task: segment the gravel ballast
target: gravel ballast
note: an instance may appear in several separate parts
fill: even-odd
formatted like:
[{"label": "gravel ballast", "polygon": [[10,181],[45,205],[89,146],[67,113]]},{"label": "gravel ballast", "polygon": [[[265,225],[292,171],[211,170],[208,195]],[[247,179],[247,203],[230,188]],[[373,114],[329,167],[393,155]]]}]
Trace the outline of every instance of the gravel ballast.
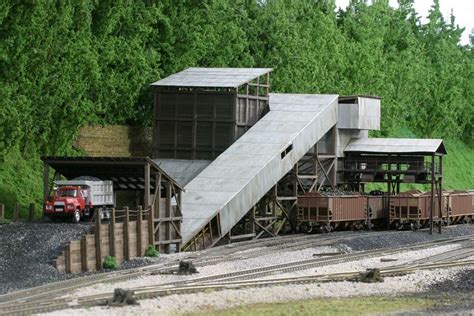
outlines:
[{"label": "gravel ballast", "polygon": [[[157,311],[169,313],[197,310],[201,307],[226,308],[246,303],[256,303],[286,301],[320,297],[342,297],[358,295],[397,295],[401,293],[420,293],[426,291],[439,282],[446,282],[463,269],[453,268],[434,271],[421,271],[405,276],[386,278],[386,282],[374,284],[352,283],[346,282],[304,285],[292,285],[260,289],[230,290],[211,293],[199,293],[180,296],[173,295],[154,300],[143,300],[139,312],[150,313]],[[314,242],[304,249],[296,250],[283,247],[272,252],[266,252],[259,257],[246,256],[247,252],[257,249],[265,250],[265,241],[240,248],[231,254],[237,257],[232,260],[206,266],[197,266],[199,274],[190,276],[166,275],[153,275],[113,284],[99,284],[78,290],[65,296],[79,297],[96,293],[111,292],[117,287],[128,288],[157,284],[266,266],[314,258],[313,254],[322,253],[349,252],[394,247],[458,236],[474,234],[474,225],[460,225],[442,229],[444,233],[431,235],[425,230],[415,232],[409,231],[376,233],[363,236],[354,236],[354,232],[341,232],[336,235],[347,235],[350,239],[323,246],[318,246],[319,237],[332,235],[314,235]],[[65,243],[72,239],[77,239],[89,230],[88,224],[15,223],[8,225],[0,226],[0,275],[2,279],[0,293],[38,285],[71,277],[57,271],[50,263],[59,253]],[[284,276],[360,270],[377,267],[406,263],[458,247],[456,243],[455,244],[407,252],[387,257],[399,259],[395,262],[381,262],[379,258],[368,258],[360,261],[290,273]],[[183,253],[162,255],[158,258],[138,258],[123,263],[120,268],[132,268],[180,260],[186,257],[203,258],[206,254],[219,255],[220,249],[228,249],[228,245],[223,247],[194,253]],[[135,308],[117,309],[118,313],[135,313],[139,310]],[[102,314],[104,309],[96,308],[91,310]],[[81,313],[81,309],[66,312]]]},{"label": "gravel ballast", "polygon": [[76,224],[64,223],[24,222],[18,222],[0,226],[0,294],[19,289],[41,285],[49,282],[61,280],[67,278],[66,274],[59,272],[52,266],[51,261],[59,255],[65,244],[67,242],[73,239],[79,239],[90,230],[90,225],[85,223]]},{"label": "gravel ballast", "polygon": [[[119,310],[115,309],[107,310],[108,313],[123,315],[139,313],[144,314],[171,314],[198,311],[202,309],[222,309],[241,305],[289,301],[327,297],[334,298],[357,296],[388,295],[410,295],[415,293],[424,294],[437,284],[450,281],[452,277],[466,268],[456,268],[421,271],[406,275],[394,277],[386,277],[383,283],[334,282],[317,284],[291,285],[221,291],[179,295],[172,295],[154,299],[140,301],[140,307],[126,307]],[[391,247],[472,233],[472,227],[457,226],[444,230],[442,236],[436,235],[430,236],[426,231],[416,232],[387,232],[387,234],[360,237],[330,246],[317,246],[317,242],[308,248],[299,250],[284,249],[258,257],[238,259],[198,268],[200,274],[190,276],[168,275],[152,275],[113,284],[98,284],[88,288],[84,288],[67,295],[74,297],[110,292],[116,287],[127,288],[155,285],[164,283],[262,267],[271,265],[308,259],[317,253],[328,253],[343,249],[349,252],[360,250]],[[266,276],[262,279],[272,279],[276,277],[288,277],[352,271],[364,271],[369,268],[378,268],[405,264],[462,247],[461,243],[450,244],[392,254],[289,273]],[[68,310],[68,313],[80,315],[85,314],[99,314],[105,312],[101,307],[86,310]],[[390,258],[396,261],[382,261],[381,258]],[[234,254],[245,254],[248,249]],[[254,248],[261,248],[257,244]]]}]

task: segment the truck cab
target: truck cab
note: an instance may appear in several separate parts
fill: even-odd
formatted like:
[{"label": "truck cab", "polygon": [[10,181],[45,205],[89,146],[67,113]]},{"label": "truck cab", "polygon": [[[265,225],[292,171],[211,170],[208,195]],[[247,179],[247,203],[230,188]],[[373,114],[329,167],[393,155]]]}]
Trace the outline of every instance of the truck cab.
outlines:
[{"label": "truck cab", "polygon": [[49,217],[68,217],[72,218],[73,222],[79,222],[81,218],[83,218],[85,214],[86,208],[85,194],[84,194],[87,190],[77,186],[62,186],[64,187],[59,187],[54,191],[52,196],[46,201],[45,210],[45,215]]},{"label": "truck cab", "polygon": [[91,216],[97,209],[102,219],[106,219],[110,217],[110,208],[114,207],[113,198],[113,190],[111,181],[105,181],[65,180],[63,181],[55,181],[55,188],[52,195],[45,201],[44,212],[45,216],[51,218],[70,218],[75,223],[79,222],[82,218]]}]

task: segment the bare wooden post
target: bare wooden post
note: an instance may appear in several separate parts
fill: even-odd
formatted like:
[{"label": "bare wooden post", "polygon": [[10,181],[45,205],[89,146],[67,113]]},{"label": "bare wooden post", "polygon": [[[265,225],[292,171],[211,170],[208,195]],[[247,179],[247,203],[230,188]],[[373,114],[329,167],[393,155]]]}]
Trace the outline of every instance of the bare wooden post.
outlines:
[{"label": "bare wooden post", "polygon": [[68,243],[65,248],[65,269],[66,273],[71,273],[72,271],[72,263],[71,252],[71,248],[70,243]]},{"label": "bare wooden post", "polygon": [[[181,204],[182,206],[182,193],[181,189],[178,189],[177,196],[177,210],[179,213],[172,215],[175,216],[182,217]],[[177,220],[179,221],[176,221],[176,225],[177,229],[178,229],[177,234],[180,234],[181,232],[181,220]],[[181,242],[180,242],[176,244],[176,252],[180,252],[181,244]],[[210,225],[211,231],[211,235],[212,233],[212,228]],[[180,238],[182,241],[181,237]]]},{"label": "bare wooden post", "polygon": [[145,183],[144,184],[144,208],[147,209],[150,205],[150,163],[146,162],[145,164],[144,179]]},{"label": "bare wooden post", "polygon": [[110,256],[115,256],[116,251],[115,250],[115,227],[116,221],[115,214],[116,216],[115,208],[112,208],[111,215],[111,217],[109,225],[109,244]]},{"label": "bare wooden post", "polygon": [[435,206],[435,202],[434,198],[435,192],[434,193],[435,187],[435,177],[434,162],[435,164],[434,154],[432,155],[431,164],[431,189],[430,204],[430,208],[429,227],[429,234],[432,235],[433,231],[433,215]]},{"label": "bare wooden post", "polygon": [[[169,180],[168,180],[166,184],[166,199],[165,216],[166,220],[165,229],[165,240],[169,241],[172,239],[171,236],[171,228],[170,230],[171,223],[170,219],[171,215],[171,208],[172,208],[171,204],[172,196],[171,198],[172,192],[172,186]],[[166,244],[165,248],[165,252],[168,253],[170,252],[170,244]],[[204,233],[203,236],[204,238]]]},{"label": "bare wooden post", "polygon": [[5,213],[5,206],[4,204],[0,204],[0,219],[4,219]]},{"label": "bare wooden post", "polygon": [[19,220],[20,210],[20,206],[18,203],[15,205],[14,212],[13,221],[15,221],[15,222]]},{"label": "bare wooden post", "polygon": [[138,206],[138,215],[136,223],[137,235],[137,256],[140,257],[142,256],[142,216],[143,212],[142,210],[142,206]]},{"label": "bare wooden post", "polygon": [[101,226],[100,211],[98,208],[95,215],[96,216],[95,231],[95,238],[96,258],[96,269],[99,270],[102,268],[102,261],[101,240]]},{"label": "bare wooden post", "polygon": [[125,220],[123,226],[124,242],[123,240],[124,252],[124,258],[125,260],[129,260],[130,259],[129,236],[129,209],[126,205],[124,208],[125,214]]},{"label": "bare wooden post", "polygon": [[[154,219],[159,219],[161,216],[160,210],[161,192],[161,173],[157,173],[155,177],[155,181],[156,191],[155,189],[157,196],[155,197],[154,212]],[[161,223],[162,222],[153,220],[154,222],[153,227],[154,225],[154,241],[160,241],[160,227]],[[160,251],[163,249],[159,249]]]},{"label": "bare wooden post", "polygon": [[149,206],[148,226],[148,244],[150,245],[154,245],[154,206],[152,205]]},{"label": "bare wooden post", "polygon": [[[443,218],[443,212],[444,206],[443,201],[443,197],[442,174],[442,156],[439,156],[439,167],[438,171],[439,175],[438,179],[439,183],[439,217],[441,221]],[[439,232],[440,235],[442,233],[441,222],[440,223],[438,232]],[[449,226],[449,218],[450,217],[446,216],[446,220]]]},{"label": "bare wooden post", "polygon": [[34,203],[30,203],[29,206],[29,213],[28,220],[31,221],[33,220],[34,216],[35,209],[35,205]]},{"label": "bare wooden post", "polygon": [[81,267],[83,272],[89,271],[88,270],[88,257],[87,240],[87,236],[83,236],[81,240]]}]

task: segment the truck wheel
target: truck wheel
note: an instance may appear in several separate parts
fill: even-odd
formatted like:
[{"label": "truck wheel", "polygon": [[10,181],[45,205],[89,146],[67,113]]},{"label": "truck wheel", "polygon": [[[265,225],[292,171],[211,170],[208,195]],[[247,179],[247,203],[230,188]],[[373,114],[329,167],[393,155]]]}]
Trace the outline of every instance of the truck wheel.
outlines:
[{"label": "truck wheel", "polygon": [[79,223],[81,218],[79,209],[76,209],[73,216],[73,223]]}]

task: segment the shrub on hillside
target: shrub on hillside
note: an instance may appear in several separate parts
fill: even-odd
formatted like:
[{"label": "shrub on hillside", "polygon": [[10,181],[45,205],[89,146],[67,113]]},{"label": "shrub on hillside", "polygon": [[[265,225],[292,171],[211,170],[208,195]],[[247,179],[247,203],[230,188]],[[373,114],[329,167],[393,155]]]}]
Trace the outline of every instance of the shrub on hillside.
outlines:
[{"label": "shrub on hillside", "polygon": [[145,253],[145,256],[148,257],[159,257],[159,251],[157,250],[156,249],[154,245],[149,245]]},{"label": "shrub on hillside", "polygon": [[116,258],[112,256],[106,256],[103,263],[103,268],[106,269],[116,269],[118,265],[117,264]]}]

